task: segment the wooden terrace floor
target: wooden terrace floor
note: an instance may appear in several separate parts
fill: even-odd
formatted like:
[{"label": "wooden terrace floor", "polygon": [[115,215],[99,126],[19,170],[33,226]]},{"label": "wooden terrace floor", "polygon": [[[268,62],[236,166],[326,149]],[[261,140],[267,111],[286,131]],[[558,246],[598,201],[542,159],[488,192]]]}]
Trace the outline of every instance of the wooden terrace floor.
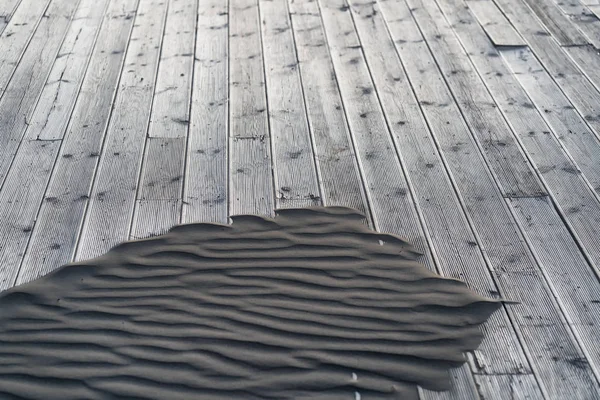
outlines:
[{"label": "wooden terrace floor", "polygon": [[274,208],[332,205],[349,206],[363,211],[374,228],[403,236],[424,253],[423,262],[443,275],[459,278],[484,295],[510,300],[486,325],[484,343],[454,375],[454,390],[446,393],[422,392],[423,399],[598,399],[600,371],[600,45],[600,0],[139,0],[0,0],[0,290],[34,279],[70,261],[98,256],[120,241],[163,232],[174,224],[201,221],[227,222],[228,215],[246,213],[273,214]]}]

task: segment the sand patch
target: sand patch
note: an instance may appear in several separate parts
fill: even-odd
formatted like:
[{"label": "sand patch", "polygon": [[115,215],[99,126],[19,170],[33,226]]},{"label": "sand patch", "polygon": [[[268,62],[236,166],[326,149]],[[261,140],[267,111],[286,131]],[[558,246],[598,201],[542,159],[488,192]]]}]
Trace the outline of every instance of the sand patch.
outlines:
[{"label": "sand patch", "polygon": [[164,235],[119,245],[102,257],[61,267],[45,277],[0,294],[0,398],[79,399],[304,399],[405,398],[414,394],[415,384],[435,391],[449,388],[448,370],[465,362],[462,352],[475,349],[482,339],[479,327],[500,304],[476,295],[459,281],[440,278],[415,261],[416,254],[410,245],[394,236],[375,233],[362,224],[363,215],[346,208],[330,207],[281,211],[275,220],[254,216],[233,217],[233,225],[197,224],[177,226]]}]

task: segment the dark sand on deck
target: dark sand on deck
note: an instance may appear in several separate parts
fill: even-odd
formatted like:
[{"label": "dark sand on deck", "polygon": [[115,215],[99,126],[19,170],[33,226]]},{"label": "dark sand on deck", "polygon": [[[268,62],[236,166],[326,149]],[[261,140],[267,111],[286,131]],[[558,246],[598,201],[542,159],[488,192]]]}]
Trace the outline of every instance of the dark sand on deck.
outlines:
[{"label": "dark sand on deck", "polygon": [[476,349],[482,339],[479,327],[500,304],[478,296],[459,281],[439,277],[414,260],[417,255],[409,244],[394,236],[375,233],[363,224],[364,216],[344,207],[281,210],[275,219],[252,216],[233,217],[233,225],[197,224],[177,226],[164,235],[119,245],[102,257],[65,266],[38,280],[0,294],[0,398],[67,399],[296,399],[413,398],[416,385],[435,390],[449,389],[448,369],[464,363],[463,351]]}]

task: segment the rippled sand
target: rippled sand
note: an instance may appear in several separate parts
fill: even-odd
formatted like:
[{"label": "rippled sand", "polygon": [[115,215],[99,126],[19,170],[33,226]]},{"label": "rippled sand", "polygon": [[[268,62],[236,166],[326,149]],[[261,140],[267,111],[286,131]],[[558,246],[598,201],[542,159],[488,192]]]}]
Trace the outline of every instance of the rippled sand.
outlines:
[{"label": "rippled sand", "polygon": [[476,349],[482,338],[479,327],[498,307],[498,303],[476,295],[461,282],[437,276],[415,261],[416,254],[409,244],[396,237],[373,232],[361,222],[364,217],[351,209],[332,207],[280,211],[276,219],[253,216],[234,216],[232,225],[193,224],[174,227],[168,234],[119,245],[102,257],[65,266],[40,279],[0,294],[0,398],[79,399],[303,399],[353,399],[412,398],[416,384],[435,391],[449,388],[448,369],[464,363],[463,351]]}]

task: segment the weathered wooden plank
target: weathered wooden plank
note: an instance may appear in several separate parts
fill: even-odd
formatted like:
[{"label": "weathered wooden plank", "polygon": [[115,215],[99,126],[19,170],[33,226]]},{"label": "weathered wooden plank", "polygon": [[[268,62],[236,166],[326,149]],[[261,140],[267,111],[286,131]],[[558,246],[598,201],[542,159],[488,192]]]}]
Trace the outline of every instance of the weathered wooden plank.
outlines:
[{"label": "weathered wooden plank", "polygon": [[533,55],[528,48],[500,50],[500,53],[533,103],[537,107],[544,119],[558,138],[562,145],[568,152],[578,168],[569,173],[576,174],[582,173],[593,188],[600,188],[600,165],[598,157],[600,153],[600,142],[589,128],[584,120],[573,107],[571,103]]},{"label": "weathered wooden plank", "polygon": [[[34,113],[28,118],[25,138],[29,140],[62,140],[64,135],[87,69],[91,54],[109,2],[108,0],[99,0],[95,5],[81,0],[81,4],[74,17],[71,25],[52,67],[36,105]],[[115,10],[110,10],[112,16]]]},{"label": "weathered wooden plank", "polygon": [[506,18],[494,4],[492,1],[484,0],[466,0],[467,6],[472,11],[490,39],[496,46],[524,46],[525,42]]},{"label": "weathered wooden plank", "polygon": [[145,156],[143,164],[132,225],[131,239],[138,239],[162,234],[167,232],[172,226],[180,223],[182,199],[182,189],[184,169],[186,138],[148,138],[146,145]]},{"label": "weathered wooden plank", "polygon": [[[351,1],[350,5],[365,56],[394,139],[408,174],[409,186],[414,195],[429,237],[433,253],[439,269],[443,275],[465,280],[474,289],[487,296],[497,293],[497,288],[491,277],[472,231],[436,147],[401,63],[395,51],[394,45],[386,32],[385,23],[377,6],[370,4],[366,5]],[[485,360],[494,360],[493,368],[504,373],[520,370],[527,362],[520,348],[518,339],[505,312],[490,319],[485,327],[486,337],[475,357],[477,361],[474,368],[487,368]],[[455,382],[455,391],[446,395],[457,399],[477,396],[477,392],[469,393],[468,370],[462,381]],[[413,30],[405,30],[402,40],[415,41],[421,38],[415,26]],[[386,15],[400,20],[411,17],[405,7],[402,13],[394,12]],[[441,90],[448,90],[440,80]],[[433,397],[434,393],[427,393],[428,398]],[[507,348],[515,350],[507,353]]]},{"label": "weathered wooden plank", "polygon": [[74,19],[67,32],[59,53],[59,58],[55,60],[31,120],[36,122],[29,125],[0,193],[0,224],[3,228],[3,233],[0,237],[0,289],[4,289],[13,285],[25,251],[60,145],[60,141],[42,141],[37,138],[47,129],[53,129],[63,134],[73,108],[104,13],[108,0],[83,0],[76,12]]},{"label": "weathered wooden plank", "polygon": [[499,183],[504,196],[536,196],[545,192],[496,105],[461,46],[436,6],[428,7],[419,0],[408,3],[414,8],[412,12],[435,58],[436,62],[450,89],[452,96],[447,95],[442,105],[456,101],[479,146],[483,151],[488,164]]},{"label": "weathered wooden plank", "polygon": [[584,45],[590,42],[577,28],[552,0],[523,0],[531,9],[550,33],[561,45],[565,46]]},{"label": "weathered wooden plank", "polygon": [[47,77],[56,57],[78,3],[79,2],[58,2],[52,3],[46,12],[47,17],[43,18],[37,29],[0,101],[0,188],[4,181],[28,124]]},{"label": "weathered wooden plank", "polygon": [[600,18],[600,0],[593,0],[597,2],[598,3],[593,3],[592,1],[588,0],[586,3],[585,0],[583,4],[586,4],[586,6],[599,20]]},{"label": "weathered wooden plank", "polygon": [[290,2],[290,8],[292,21],[309,123],[314,136],[316,157],[322,184],[323,203],[327,205],[337,205],[351,207],[369,215],[368,208],[355,153],[344,112],[336,78],[323,29],[319,10],[316,2],[306,3],[301,6],[296,2]]},{"label": "weathered wooden plank", "polygon": [[[572,173],[576,168],[571,160],[536,109],[522,105],[530,103],[530,99],[492,44],[482,33],[473,16],[462,6],[463,2],[459,0],[437,0],[439,4],[487,85],[506,118],[537,169],[560,212],[581,245],[585,248],[593,249],[597,253],[600,246],[598,231],[600,224],[600,204],[580,175]],[[547,274],[550,282],[564,307],[567,319],[587,312],[587,305],[572,300],[571,292],[578,277],[589,277],[591,271],[587,263],[569,262],[569,267],[574,269],[568,282],[559,274]],[[597,329],[593,332],[588,330],[584,336],[591,339],[586,343],[582,343],[584,350],[590,348],[590,342],[594,349],[600,340],[600,333]],[[548,207],[544,199],[544,207],[554,221],[563,224],[552,207]],[[580,326],[571,324],[577,336]],[[537,200],[526,199],[534,204]],[[546,244],[555,243],[547,239]],[[584,286],[593,284],[587,281]],[[542,262],[546,273],[546,265]],[[599,370],[595,367],[594,372]]]},{"label": "weathered wooden plank", "polygon": [[[569,48],[565,48],[565,50],[571,57],[592,83],[593,83],[597,90],[600,90],[600,50],[590,45],[586,46],[580,46]],[[600,120],[600,112],[596,117]]]},{"label": "weathered wooden plank", "polygon": [[559,0],[552,0],[568,17],[568,20],[578,28],[588,39],[591,44],[600,49],[600,19],[587,7],[578,0],[565,1]]},{"label": "weathered wooden plank", "polygon": [[[559,398],[576,393],[595,396],[594,378],[588,369],[580,369],[571,365],[565,365],[560,361],[566,357],[581,357],[581,352],[570,332],[564,325],[564,320],[536,262],[523,240],[522,236],[495,182],[462,122],[457,119],[450,106],[435,108],[426,105],[423,110],[460,196],[485,256],[491,268],[501,296],[517,302],[506,307],[524,346],[534,372],[542,384],[542,389],[549,398]],[[401,18],[389,26],[401,57],[405,62],[406,71],[419,100],[439,104],[443,86],[438,83],[442,78],[433,66],[434,60],[426,44],[421,40],[398,41],[410,31],[419,31],[410,18]],[[407,15],[406,6],[399,2],[382,2],[383,15],[392,16]],[[417,4],[411,1],[413,13],[417,7],[426,7],[432,12],[430,3]],[[419,24],[420,29],[426,23],[435,23],[427,19]],[[488,373],[492,373],[493,360],[486,360],[491,363]],[[570,377],[568,382],[562,381],[566,373]],[[435,24],[441,25],[440,17],[436,17]],[[517,374],[523,371],[510,371]]]},{"label": "weathered wooden plank", "polygon": [[76,260],[92,258],[100,255],[118,243],[127,240],[129,235],[147,129],[154,90],[157,67],[162,39],[167,5],[166,1],[160,0],[141,1],[126,56],[123,70],[110,122],[107,129],[105,141],[98,165],[76,254]]},{"label": "weathered wooden plank", "polygon": [[490,3],[490,7],[494,7],[494,3],[507,18],[524,39],[534,52],[543,62],[545,66],[555,78],[559,74],[566,76],[580,74],[581,72],[569,58],[560,46],[526,4],[521,0],[480,0]]},{"label": "weathered wooden plank", "polygon": [[198,5],[198,12],[191,111],[186,168],[184,176],[184,199],[182,220],[187,223],[200,221],[227,222],[228,212],[228,131],[228,17],[227,2],[219,0],[202,1]]},{"label": "weathered wooden plank", "polygon": [[169,2],[169,7],[154,96],[149,131],[149,137],[187,137],[188,132],[191,95],[191,91],[197,12],[197,0],[175,0]]},{"label": "weathered wooden plank", "polygon": [[23,53],[27,47],[40,21],[47,10],[50,0],[43,1],[35,0],[22,0],[21,7],[18,8],[7,23],[0,36],[0,97],[2,97]]},{"label": "weathered wooden plank", "polygon": [[179,224],[181,219],[183,180],[187,138],[190,116],[191,89],[195,46],[197,11],[195,1],[170,0],[169,2],[155,88],[149,125],[133,216],[131,238],[140,238],[162,234],[174,225]]},{"label": "weathered wooden plank", "polygon": [[[30,173],[42,169],[51,170],[55,155],[60,146],[60,142],[31,141],[27,140],[20,148],[19,157],[8,175],[9,183],[0,193],[0,221],[3,227],[0,245],[0,291],[13,286],[30,234],[37,210],[40,204],[47,178],[44,174],[40,176]],[[32,192],[31,197],[28,192],[31,188]]]},{"label": "weathered wooden plank", "polygon": [[373,216],[374,224],[378,230],[402,235],[421,252],[426,252],[428,248],[422,229],[415,213],[415,206],[400,161],[396,152],[369,73],[354,26],[351,16],[343,0],[332,0],[319,3],[323,18],[323,23],[349,126],[355,145]]},{"label": "weathered wooden plank", "polygon": [[302,86],[289,14],[286,1],[259,0],[259,6],[261,22],[268,111],[271,140],[277,208],[292,208],[319,205],[321,196],[315,163],[312,134],[309,129],[304,102]]},{"label": "weathered wooden plank", "polygon": [[481,394],[481,399],[485,400],[492,399],[498,399],[500,394],[505,394],[514,399],[540,400],[544,398],[537,390],[537,385],[535,376],[531,374],[516,374],[494,375],[480,375],[478,374],[474,376]]},{"label": "weathered wooden plank", "polygon": [[[17,283],[25,283],[47,273],[72,260],[84,213],[94,172],[101,149],[103,138],[127,45],[134,18],[138,0],[112,0],[100,31],[72,114],[70,124],[62,141],[61,156],[56,161],[45,197],[53,201],[44,201],[41,206],[37,218],[18,278]],[[39,143],[53,143],[47,141]]]},{"label": "weathered wooden plank", "polygon": [[[600,93],[594,85],[583,75],[579,67],[584,67],[588,64],[582,64],[578,67],[575,63],[565,52],[573,49],[576,47],[560,47],[556,41],[550,36],[532,13],[530,9],[520,1],[512,0],[494,0],[521,34],[525,38],[531,49],[547,71],[558,84],[574,106],[584,117],[597,135],[600,135]],[[588,67],[586,73],[594,74]]]},{"label": "weathered wooden plank", "polygon": [[230,215],[253,213],[267,215],[273,215],[275,196],[271,163],[271,154],[264,72],[258,8],[257,0],[231,0],[229,8],[230,42],[229,74],[230,78],[229,89],[230,124],[229,139],[229,189]]},{"label": "weathered wooden plank", "polygon": [[[459,170],[457,177],[474,184],[480,198],[489,192],[494,192],[494,184],[490,177],[485,175],[487,171],[479,152],[457,107],[449,97],[449,90],[445,84],[406,5],[400,2],[382,2],[382,12],[387,19],[408,76],[417,95],[430,127],[434,133],[445,140],[436,142],[433,137],[423,137],[421,126],[413,126],[415,138],[412,147],[405,143],[407,151],[403,153],[405,158],[415,157],[411,180],[417,189],[424,192],[417,197],[420,201],[419,206],[425,218],[430,220],[428,230],[434,236],[433,247],[439,247],[435,254],[443,258],[450,276],[462,279],[485,295],[496,294],[497,289],[485,267],[485,262],[478,247],[479,238],[471,232],[464,214],[462,202],[457,205],[456,195],[445,174],[446,162],[438,153],[437,146],[446,151],[459,164],[465,159],[476,159],[468,172],[477,175],[476,179],[465,177],[465,173]],[[514,331],[506,314],[494,316],[487,326],[486,337],[480,351],[475,352],[473,359],[473,368],[484,373],[519,373],[530,370]],[[393,98],[383,103],[393,104]],[[454,212],[450,202],[454,197]],[[406,135],[402,129],[399,139]],[[470,195],[471,204],[475,196]]]},{"label": "weathered wooden plank", "polygon": [[[543,270],[549,281],[553,282],[552,287],[568,317],[567,322],[573,329],[584,350],[585,356],[580,358],[562,360],[563,362],[579,364],[583,369],[590,362],[597,374],[600,358],[600,344],[598,328],[600,321],[600,305],[598,301],[600,290],[600,283],[598,279],[598,272],[594,273],[585,259],[575,241],[548,198],[512,199],[509,203],[530,246],[539,261],[543,266]],[[597,384],[594,397],[599,397]],[[596,227],[600,226],[600,220],[596,219]]]},{"label": "weathered wooden plank", "polygon": [[[361,42],[358,37],[348,8],[343,1],[329,1],[321,3],[324,25],[350,129],[355,142],[375,226],[382,231],[396,233],[406,238],[424,253],[423,261],[431,269],[435,268],[431,252],[414,206],[413,196],[389,133],[387,123],[381,109],[369,71],[361,50]],[[475,397],[476,392],[466,364],[460,372],[452,376],[454,382],[452,391],[442,395],[454,399]],[[420,394],[424,398],[437,398],[436,393],[427,392]]]},{"label": "weathered wooden plank", "polygon": [[22,0],[4,0],[0,6],[0,34],[2,33],[10,21],[19,4]]}]

